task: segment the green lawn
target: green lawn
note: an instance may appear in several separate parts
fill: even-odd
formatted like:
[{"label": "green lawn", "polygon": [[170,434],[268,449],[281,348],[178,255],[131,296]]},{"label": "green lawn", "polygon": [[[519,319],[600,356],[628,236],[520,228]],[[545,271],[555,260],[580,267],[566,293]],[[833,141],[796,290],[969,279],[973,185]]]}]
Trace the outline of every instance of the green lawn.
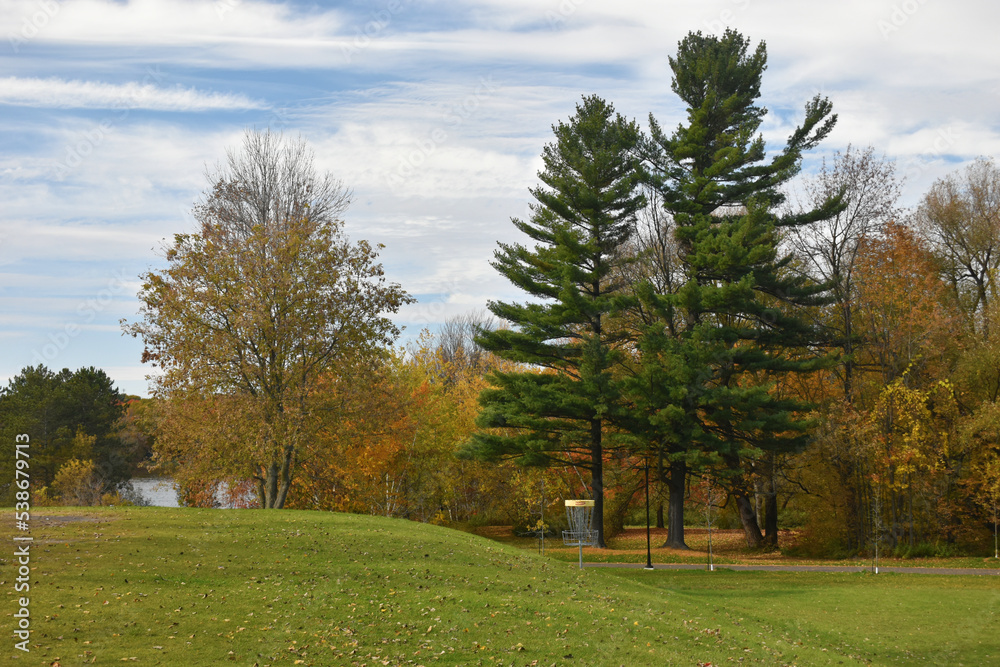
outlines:
[{"label": "green lawn", "polygon": [[[31,653],[16,652],[11,632],[0,654],[22,665],[137,664],[194,665],[385,665],[408,664],[535,665],[862,664],[995,664],[1000,662],[1000,580],[990,577],[685,571],[587,570],[463,532],[405,521],[329,513],[136,508],[120,509],[60,508],[39,511],[63,521],[32,516]],[[8,545],[0,559],[8,625],[13,630],[15,564]],[[6,521],[2,537],[12,546],[12,521]]]}]

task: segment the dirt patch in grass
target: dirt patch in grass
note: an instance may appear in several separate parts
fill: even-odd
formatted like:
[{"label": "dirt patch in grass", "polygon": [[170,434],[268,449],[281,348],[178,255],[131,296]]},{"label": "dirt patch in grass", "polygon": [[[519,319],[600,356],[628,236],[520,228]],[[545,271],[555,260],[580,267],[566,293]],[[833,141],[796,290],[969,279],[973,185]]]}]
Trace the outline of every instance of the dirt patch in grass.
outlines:
[{"label": "dirt patch in grass", "polygon": [[90,515],[71,514],[73,515],[41,515],[35,514],[32,520],[42,522],[44,526],[50,526],[54,527],[70,523],[83,522],[108,522],[109,518]]},{"label": "dirt patch in grass", "polygon": [[118,517],[108,514],[89,514],[81,513],[82,508],[73,507],[62,511],[57,510],[53,513],[52,508],[46,508],[44,514],[33,510],[29,523],[31,533],[35,544],[59,544],[79,541],[84,538],[78,534],[80,529],[72,536],[64,532],[59,531],[60,528],[73,524],[85,524],[89,523],[106,524],[116,521]]}]

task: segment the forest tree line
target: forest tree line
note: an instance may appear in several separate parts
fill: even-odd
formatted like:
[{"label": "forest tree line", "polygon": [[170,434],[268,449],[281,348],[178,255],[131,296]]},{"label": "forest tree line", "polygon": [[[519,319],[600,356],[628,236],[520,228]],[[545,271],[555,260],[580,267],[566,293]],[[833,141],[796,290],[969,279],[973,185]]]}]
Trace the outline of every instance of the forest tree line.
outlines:
[{"label": "forest tree line", "polygon": [[[535,531],[542,516],[557,524],[565,498],[593,497],[600,543],[633,521],[649,469],[658,523],[669,528],[668,547],[684,548],[685,510],[710,488],[723,491],[727,515],[753,548],[777,548],[780,528],[801,528],[804,548],[818,554],[853,554],[880,543],[898,551],[951,553],[985,547],[995,537],[1000,496],[1000,314],[995,281],[1000,255],[1000,169],[984,157],[936,182],[911,211],[899,207],[901,184],[893,162],[871,147],[838,151],[812,175],[800,174],[802,159],[825,139],[837,122],[830,100],[814,97],[783,147],[768,150],[758,130],[767,110],[758,104],[767,51],[732,30],[720,37],[688,34],[670,61],[673,91],[687,104],[687,117],[671,133],[651,115],[647,131],[596,96],[583,97],[571,119],[553,126],[529,219],[512,221],[532,245],[500,245],[492,265],[528,296],[523,303],[490,302],[489,312],[461,316],[403,349],[390,316],[413,298],[384,277],[375,246],[347,241],[340,219],[352,196],[341,182],[314,172],[306,145],[270,133],[248,132],[242,150],[231,152],[195,210],[200,232],[177,235],[165,251],[168,268],[143,275],[142,316],[124,329],[145,342],[144,360],[159,368],[153,399],[130,401],[114,392],[62,419],[38,391],[58,392],[100,372],[26,368],[0,396],[3,429],[40,429],[48,458],[36,478],[65,502],[100,502],[105,493],[127,494],[127,473],[138,464],[175,477],[189,505],[213,505],[223,484],[244,505],[361,512],[443,523],[498,523]],[[99,404],[115,406],[97,421],[82,417]],[[70,491],[82,477],[100,492],[88,495]]]}]

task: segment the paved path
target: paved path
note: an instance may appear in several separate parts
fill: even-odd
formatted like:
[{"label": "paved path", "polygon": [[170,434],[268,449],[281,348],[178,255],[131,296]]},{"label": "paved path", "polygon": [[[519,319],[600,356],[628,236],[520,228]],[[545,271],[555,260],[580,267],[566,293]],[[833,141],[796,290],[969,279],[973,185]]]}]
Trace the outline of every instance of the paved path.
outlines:
[{"label": "paved path", "polygon": [[[715,569],[726,569],[744,571],[814,572],[849,573],[858,573],[871,570],[871,567],[851,566],[803,566],[781,565],[746,565],[716,564]],[[1000,576],[1000,569],[972,568],[897,567],[887,567],[879,566],[879,572],[919,574],[957,575]],[[643,569],[646,565],[639,563],[584,563],[584,567],[591,568],[626,568]],[[654,569],[695,570],[706,570],[706,564],[653,564]]]}]

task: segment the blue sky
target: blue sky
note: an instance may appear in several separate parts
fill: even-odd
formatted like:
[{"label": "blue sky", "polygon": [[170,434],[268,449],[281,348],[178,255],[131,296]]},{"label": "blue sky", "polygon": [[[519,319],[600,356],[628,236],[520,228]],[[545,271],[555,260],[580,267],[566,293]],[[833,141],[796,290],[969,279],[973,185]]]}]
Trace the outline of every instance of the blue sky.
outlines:
[{"label": "blue sky", "polygon": [[906,179],[903,204],[914,205],[932,182],[979,156],[1000,154],[1000,51],[994,42],[1000,7],[977,0],[850,0],[829,4],[786,0],[669,0],[662,2],[575,0],[395,0],[367,2],[258,2],[247,0],[0,0],[0,350],[0,383],[32,363],[56,368],[98,365],[128,393],[147,394],[140,342],[121,336],[120,319],[136,319],[140,273],[163,266],[159,251],[164,239],[194,229],[190,209],[206,184],[205,171],[222,159],[248,126],[301,134],[316,152],[317,165],[344,180],[356,193],[345,223],[351,237],[386,244],[382,257],[389,277],[421,300],[397,316],[408,337],[494,299],[521,298],[488,264],[498,241],[518,240],[509,218],[524,216],[551,124],[569,117],[581,95],[597,93],[643,125],[651,112],[668,129],[682,121],[682,110],[671,92],[667,58],[690,29],[719,34],[728,25],[769,46],[762,101],[771,111],[764,125],[765,139],[780,144],[799,120],[804,103],[819,91],[830,97],[841,122],[810,163],[851,143],[883,150]]}]

